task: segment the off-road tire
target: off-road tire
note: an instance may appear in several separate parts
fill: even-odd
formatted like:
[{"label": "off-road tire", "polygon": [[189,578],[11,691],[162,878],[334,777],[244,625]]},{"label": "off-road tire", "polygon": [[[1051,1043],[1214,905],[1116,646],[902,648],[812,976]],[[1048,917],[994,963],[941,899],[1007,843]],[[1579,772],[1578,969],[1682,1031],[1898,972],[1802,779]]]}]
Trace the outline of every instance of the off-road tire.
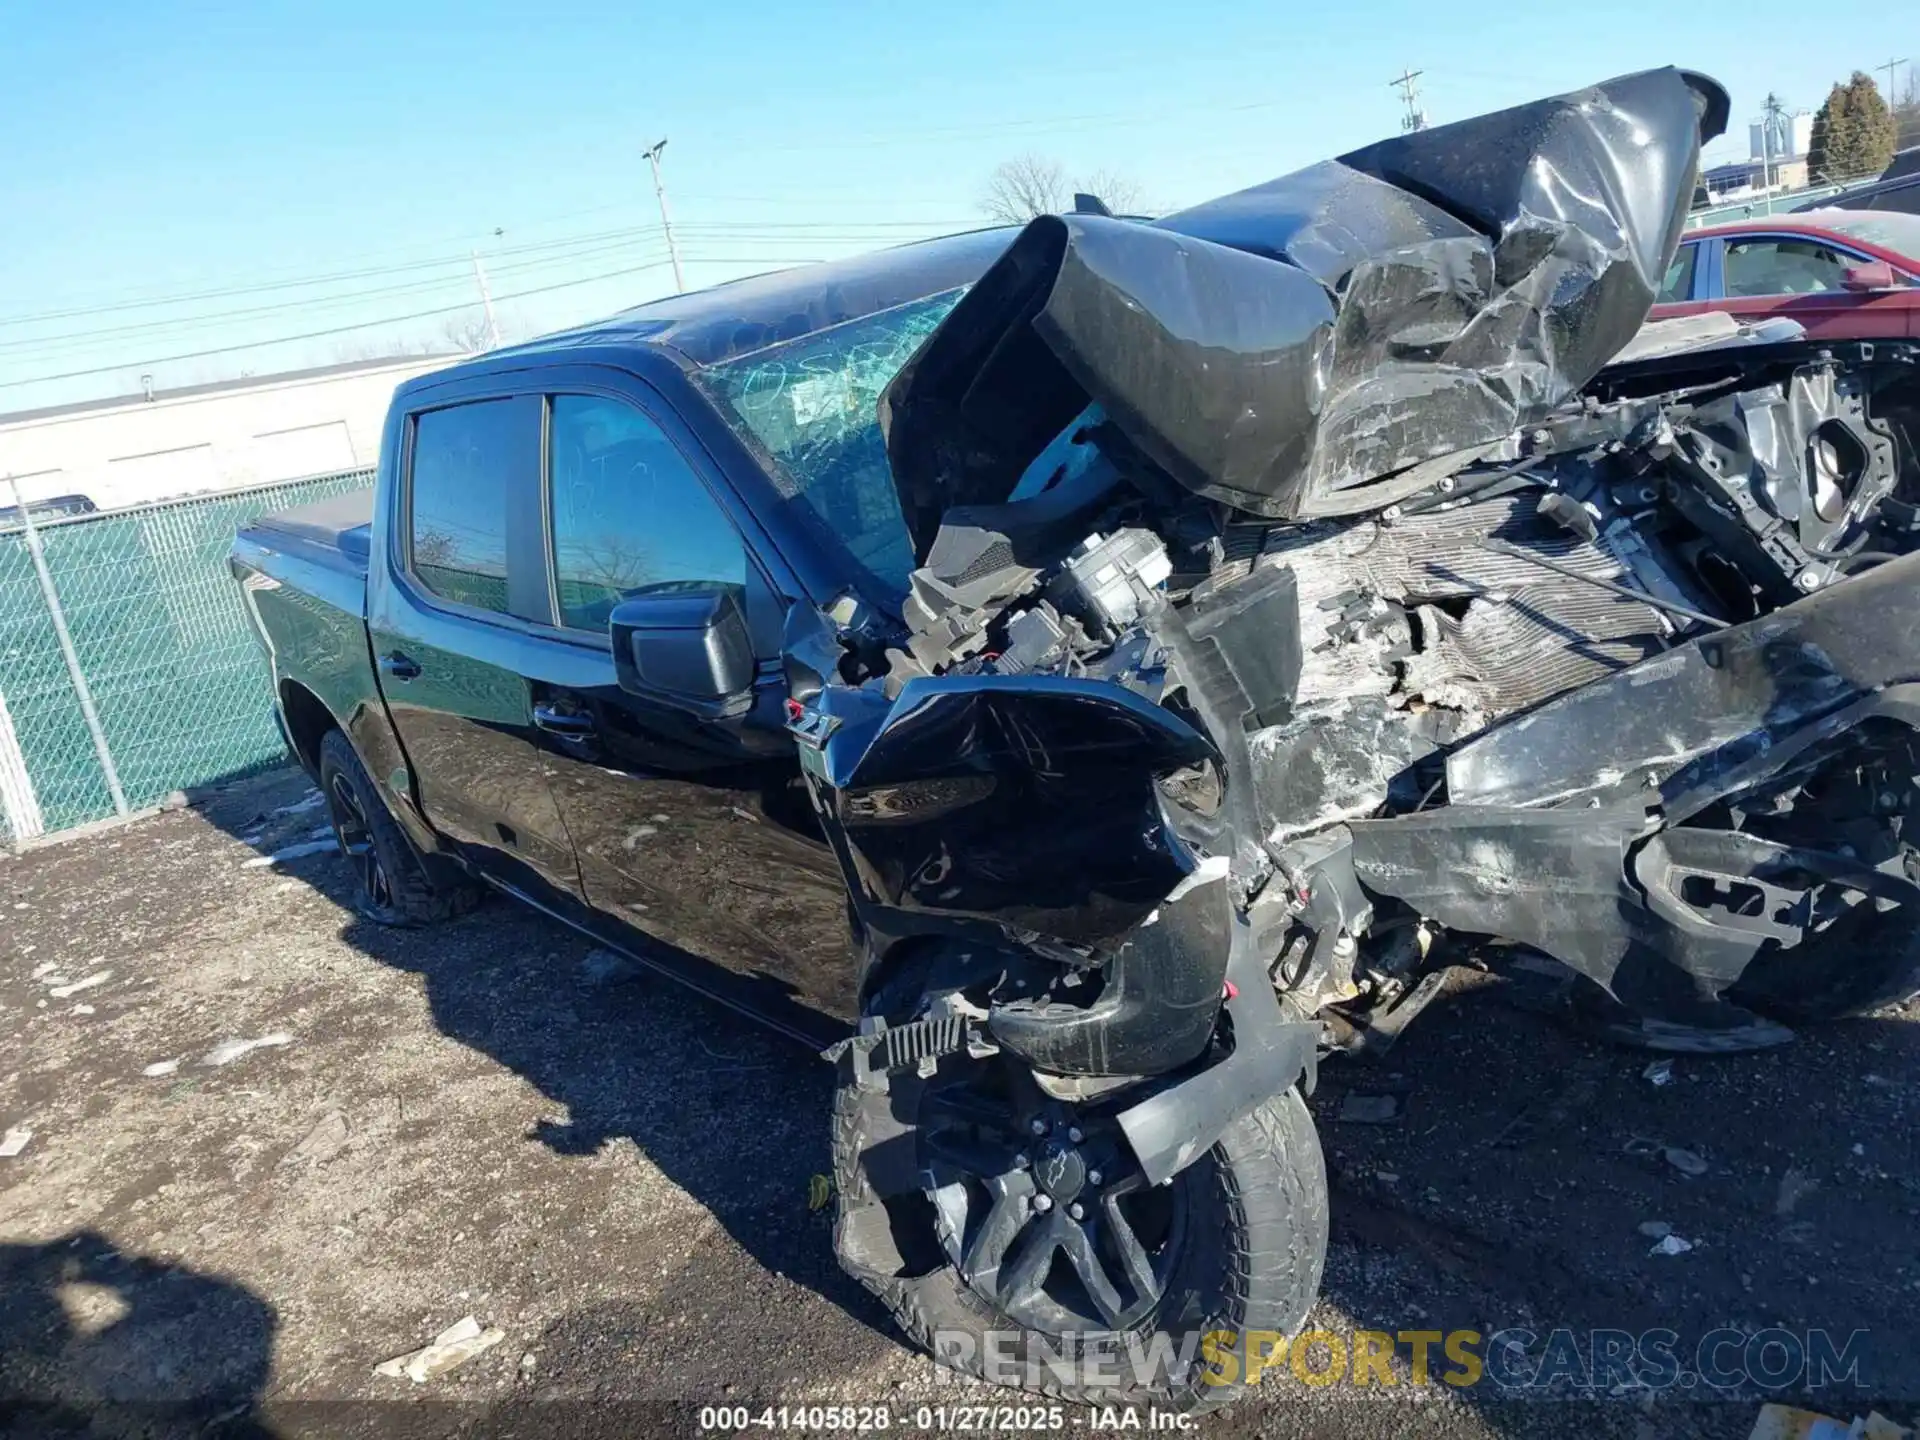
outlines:
[{"label": "off-road tire", "polygon": [[335,786],[345,786],[356,800],[371,852],[386,877],[385,896],[377,896],[355,866],[356,908],[374,923],[397,927],[412,927],[447,921],[472,910],[486,895],[479,883],[463,877],[435,883],[412,844],[385,805],[343,731],[329,730],[320,747],[320,785],[342,854],[352,859]]},{"label": "off-road tire", "polygon": [[[1291,1088],[1233,1123],[1211,1150],[1170,1182],[1185,1187],[1190,1219],[1160,1311],[1205,1317],[1181,1321],[1171,1336],[1176,1353],[1189,1333],[1266,1331],[1291,1336],[1303,1325],[1319,1290],[1328,1238],[1328,1192],[1323,1157],[1312,1120],[1299,1092]],[[934,1353],[936,1333],[964,1332],[974,1337],[973,1361],[956,1367],[987,1376],[985,1334],[1018,1329],[966,1285],[952,1266],[942,1262],[914,1274],[887,1275],[847,1268],[884,1303],[914,1344]],[[1133,1402],[1190,1412],[1216,1408],[1243,1392],[1236,1363],[1233,1383],[1210,1383],[1206,1377],[1226,1378],[1227,1366],[1210,1366],[1197,1342],[1187,1369],[1140,1390],[1130,1382],[1115,1391],[1059,1382],[1042,1375],[1036,1391],[1069,1402]],[[872,1141],[873,1098],[858,1091],[843,1075],[834,1106],[833,1148],[840,1226],[851,1212],[875,1200],[860,1157]],[[1024,1375],[1029,1347],[1049,1356],[1051,1341],[1020,1330],[1010,1352]],[[1130,1333],[1148,1342],[1160,1325],[1157,1310]]]}]

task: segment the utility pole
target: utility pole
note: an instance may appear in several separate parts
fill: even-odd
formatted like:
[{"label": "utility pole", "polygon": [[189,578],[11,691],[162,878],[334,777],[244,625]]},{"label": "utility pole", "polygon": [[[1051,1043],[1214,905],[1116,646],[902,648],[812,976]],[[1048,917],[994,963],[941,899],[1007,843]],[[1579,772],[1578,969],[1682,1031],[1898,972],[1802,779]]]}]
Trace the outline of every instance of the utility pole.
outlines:
[{"label": "utility pole", "polygon": [[664,137],[643,152],[649,160],[676,286],[677,293],[684,293],[685,286],[660,169],[660,156],[668,140]]},{"label": "utility pole", "polygon": [[1763,190],[1765,195],[1766,213],[1770,216],[1773,212],[1772,155],[1772,132],[1770,118],[1763,118],[1761,125],[1763,152]]},{"label": "utility pole", "polygon": [[1896,82],[1896,71],[1898,66],[1907,63],[1905,56],[1887,61],[1874,69],[1887,71],[1888,77],[1888,85],[1884,98],[1890,110],[1897,103]]},{"label": "utility pole", "polygon": [[1774,93],[1770,92],[1763,103],[1763,111],[1757,122],[1760,132],[1762,169],[1759,186],[1765,197],[1765,213],[1772,214],[1774,203],[1773,193],[1776,181],[1775,156],[1785,157],[1780,145],[1784,143],[1787,151],[1791,150],[1791,136],[1783,134],[1781,123],[1785,106]]},{"label": "utility pole", "polygon": [[1413,132],[1427,128],[1426,116],[1420,106],[1417,79],[1425,72],[1412,70],[1403,66],[1403,73],[1391,81],[1391,85],[1400,89],[1405,106],[1401,127],[1403,132]]},{"label": "utility pole", "polygon": [[487,330],[488,349],[499,348],[501,338],[491,298],[486,274],[476,248],[471,253],[474,270],[484,312]]},{"label": "utility pole", "polygon": [[1784,102],[1774,92],[1769,92],[1763,104],[1763,148],[1765,184],[1771,189],[1776,183],[1777,177],[1773,163],[1775,159],[1786,160],[1793,158],[1793,140]]}]

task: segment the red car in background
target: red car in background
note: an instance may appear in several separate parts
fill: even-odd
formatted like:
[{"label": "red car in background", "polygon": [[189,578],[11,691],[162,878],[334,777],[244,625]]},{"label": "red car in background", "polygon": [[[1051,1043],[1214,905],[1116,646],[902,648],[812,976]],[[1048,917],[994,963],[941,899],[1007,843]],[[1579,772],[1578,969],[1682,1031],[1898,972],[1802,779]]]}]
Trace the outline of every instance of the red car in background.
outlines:
[{"label": "red car in background", "polygon": [[1683,238],[1649,318],[1660,320],[1718,310],[1748,321],[1784,316],[1801,324],[1810,338],[1863,339],[1920,336],[1920,215],[1880,211],[1827,209],[1744,220],[1687,233]]}]

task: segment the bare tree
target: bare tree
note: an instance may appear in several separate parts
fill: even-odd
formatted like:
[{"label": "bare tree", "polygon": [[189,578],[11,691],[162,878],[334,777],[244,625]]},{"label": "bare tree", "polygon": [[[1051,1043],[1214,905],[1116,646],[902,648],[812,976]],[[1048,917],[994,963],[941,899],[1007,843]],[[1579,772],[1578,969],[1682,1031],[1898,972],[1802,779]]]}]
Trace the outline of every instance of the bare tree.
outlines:
[{"label": "bare tree", "polygon": [[432,341],[388,338],[336,343],[331,352],[335,362],[365,361],[407,358],[435,354],[438,348]]},{"label": "bare tree", "polygon": [[1913,66],[1909,65],[1904,88],[1893,105],[1893,113],[1896,125],[1896,151],[1920,146],[1920,75],[1916,75]]},{"label": "bare tree", "polygon": [[1074,190],[1098,197],[1115,215],[1134,215],[1147,213],[1148,209],[1143,188],[1136,182],[1102,166],[1075,183]]},{"label": "bare tree", "polygon": [[1041,215],[1062,213],[1072,208],[1075,194],[1084,193],[1098,197],[1114,214],[1137,214],[1145,212],[1144,191],[1139,184],[1105,167],[1071,180],[1056,161],[1029,154],[1002,163],[993,171],[979,207],[992,220],[1008,224],[1022,224]]},{"label": "bare tree", "polygon": [[456,315],[448,318],[441,327],[442,337],[459,350],[469,353],[478,353],[491,348],[492,339],[487,321],[483,315]]},{"label": "bare tree", "polygon": [[659,578],[661,570],[652,546],[644,540],[628,535],[601,533],[580,538],[571,548],[578,558],[578,574],[580,578],[617,593],[638,589]]},{"label": "bare tree", "polygon": [[1022,224],[1041,215],[1060,213],[1070,205],[1071,197],[1064,171],[1056,162],[1029,154],[1002,163],[993,171],[979,207],[991,219],[1007,224]]}]

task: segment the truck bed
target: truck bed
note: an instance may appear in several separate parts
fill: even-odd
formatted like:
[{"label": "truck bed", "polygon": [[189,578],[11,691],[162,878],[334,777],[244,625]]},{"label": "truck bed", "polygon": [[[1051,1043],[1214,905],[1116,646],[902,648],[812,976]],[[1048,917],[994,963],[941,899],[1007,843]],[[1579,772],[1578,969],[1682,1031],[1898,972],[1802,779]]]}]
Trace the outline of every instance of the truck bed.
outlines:
[{"label": "truck bed", "polygon": [[368,564],[374,491],[371,487],[259,517],[249,529],[262,544],[277,549],[292,549],[296,544],[302,552],[322,552],[304,557],[324,560],[326,552],[335,552],[363,577]]},{"label": "truck bed", "polygon": [[374,490],[367,489],[260,517],[237,533],[229,558],[271,665],[271,682],[299,757],[316,774],[317,757],[311,737],[300,749],[299,718],[317,713],[312,707],[303,710],[295,692],[304,692],[341,725],[383,716],[365,622]]}]

